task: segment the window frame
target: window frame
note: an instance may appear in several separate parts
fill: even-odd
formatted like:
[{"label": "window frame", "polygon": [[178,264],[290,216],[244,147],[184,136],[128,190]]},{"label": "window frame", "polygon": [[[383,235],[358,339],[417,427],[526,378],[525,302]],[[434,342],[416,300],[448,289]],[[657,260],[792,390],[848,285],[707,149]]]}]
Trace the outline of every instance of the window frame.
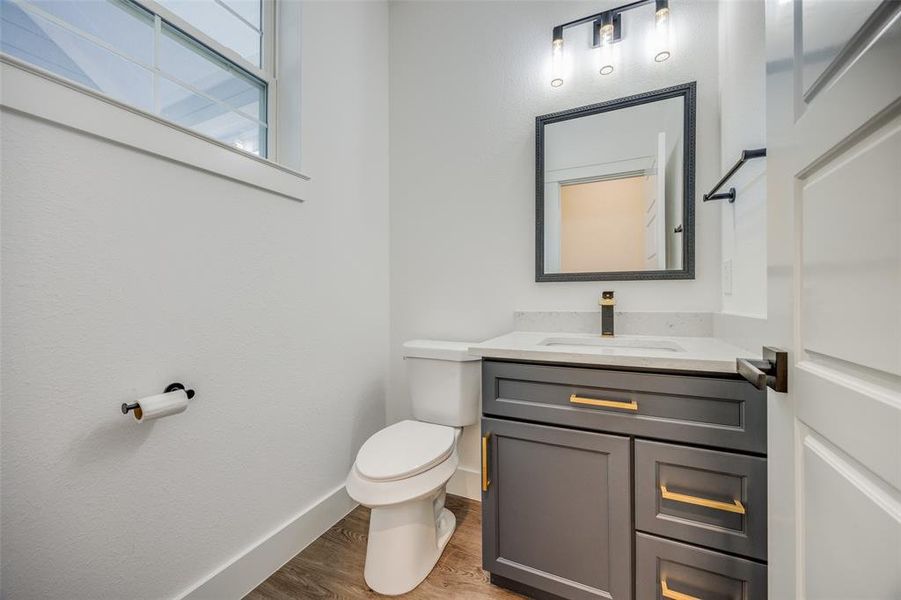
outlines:
[{"label": "window frame", "polygon": [[[126,0],[155,15],[194,40],[264,83],[266,87],[266,159],[277,161],[277,129],[275,125],[278,121],[277,111],[276,44],[276,15],[275,0],[261,0],[261,66],[255,65],[231,49],[220,43],[154,0]],[[210,0],[216,3],[235,14],[228,6],[218,0]],[[159,27],[158,20],[155,26]]]},{"label": "window frame", "polygon": [[[155,44],[158,44],[163,22],[201,47],[201,51],[207,51],[216,59],[260,82],[265,87],[266,101],[265,123],[258,116],[254,119],[266,128],[265,155],[258,158],[276,163],[277,140],[277,83],[275,75],[276,49],[275,33],[276,29],[276,20],[275,0],[261,0],[261,66],[257,66],[231,49],[226,47],[153,0],[117,0],[122,3],[133,5],[135,10],[144,11],[151,17],[154,30]],[[29,12],[33,12],[75,34],[116,54],[121,54],[104,40],[90,35],[35,6],[31,6],[28,0],[10,0]],[[179,127],[177,123],[162,116],[156,103],[158,94],[155,88],[153,113],[154,117]],[[73,82],[61,75],[50,73],[52,77],[68,84]],[[103,93],[92,90],[94,94],[109,98],[120,104],[128,105]],[[193,132],[217,143],[224,143],[219,140],[199,132]],[[235,150],[255,157],[259,156],[234,146]],[[231,9],[217,0],[211,0],[233,13]],[[20,61],[0,52],[4,58],[9,58],[16,62]],[[250,119],[251,115],[235,111]],[[155,58],[152,69],[157,68]],[[154,87],[158,83],[155,74]],[[202,91],[192,90],[205,96]],[[142,111],[140,107],[130,107]]]}]

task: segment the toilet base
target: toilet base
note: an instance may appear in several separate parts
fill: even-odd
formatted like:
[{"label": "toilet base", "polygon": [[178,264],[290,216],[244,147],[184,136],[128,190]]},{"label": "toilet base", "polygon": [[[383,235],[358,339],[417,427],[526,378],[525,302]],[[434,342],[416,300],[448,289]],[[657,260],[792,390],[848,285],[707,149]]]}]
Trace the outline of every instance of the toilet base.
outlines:
[{"label": "toilet base", "polygon": [[455,530],[456,518],[445,506],[445,492],[443,487],[435,495],[394,505],[376,507],[371,509],[364,577],[367,584],[372,590],[384,595],[399,595],[410,591],[424,580],[437,562]]}]

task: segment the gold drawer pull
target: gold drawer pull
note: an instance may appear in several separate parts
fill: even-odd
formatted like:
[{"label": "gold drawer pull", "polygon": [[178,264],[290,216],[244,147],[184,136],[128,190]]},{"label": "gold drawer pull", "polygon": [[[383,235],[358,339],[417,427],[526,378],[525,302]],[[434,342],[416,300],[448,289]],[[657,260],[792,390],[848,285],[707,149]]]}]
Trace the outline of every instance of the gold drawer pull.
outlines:
[{"label": "gold drawer pull", "polygon": [[671,600],[701,600],[700,598],[669,589],[665,579],[661,579],[660,581],[662,597]]},{"label": "gold drawer pull", "polygon": [[618,401],[597,399],[581,397],[573,393],[570,397],[570,403],[575,404],[580,404],[594,406],[606,407],[638,411],[638,406],[637,401]]},{"label": "gold drawer pull", "polygon": [[482,436],[481,459],[481,488],[483,492],[487,492],[490,484],[490,481],[488,475],[488,442],[489,444],[490,433],[487,433]]},{"label": "gold drawer pull", "polygon": [[663,499],[710,508],[722,511],[741,514],[745,514],[746,510],[743,504],[738,500],[733,500],[733,503],[723,502],[669,491],[665,485],[660,485],[661,496]]}]

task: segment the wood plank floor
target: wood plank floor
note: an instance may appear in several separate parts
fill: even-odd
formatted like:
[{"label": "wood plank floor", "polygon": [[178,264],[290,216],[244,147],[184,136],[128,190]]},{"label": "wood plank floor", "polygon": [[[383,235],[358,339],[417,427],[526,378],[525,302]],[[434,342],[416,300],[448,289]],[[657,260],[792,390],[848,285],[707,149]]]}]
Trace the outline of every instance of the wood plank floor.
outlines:
[{"label": "wood plank floor", "polygon": [[[369,589],[362,578],[369,520],[369,509],[358,507],[246,596],[244,600],[357,599],[386,598]],[[520,599],[525,597],[489,584],[487,574],[481,568],[481,524],[480,503],[455,496],[448,495],[446,505],[457,518],[457,529],[436,566],[423,583],[410,593],[399,598],[421,600],[457,598],[462,599]]]}]

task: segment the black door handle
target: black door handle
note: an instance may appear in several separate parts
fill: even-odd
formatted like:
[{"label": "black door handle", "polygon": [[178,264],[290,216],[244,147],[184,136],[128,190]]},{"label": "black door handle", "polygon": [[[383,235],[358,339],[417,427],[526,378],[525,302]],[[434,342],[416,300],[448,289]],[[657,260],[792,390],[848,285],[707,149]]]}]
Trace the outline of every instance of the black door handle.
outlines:
[{"label": "black door handle", "polygon": [[762,353],[763,359],[754,359],[738,358],[736,362],[737,372],[757,388],[762,390],[769,387],[778,392],[788,392],[788,364],[787,351],[777,348],[763,347]]}]

